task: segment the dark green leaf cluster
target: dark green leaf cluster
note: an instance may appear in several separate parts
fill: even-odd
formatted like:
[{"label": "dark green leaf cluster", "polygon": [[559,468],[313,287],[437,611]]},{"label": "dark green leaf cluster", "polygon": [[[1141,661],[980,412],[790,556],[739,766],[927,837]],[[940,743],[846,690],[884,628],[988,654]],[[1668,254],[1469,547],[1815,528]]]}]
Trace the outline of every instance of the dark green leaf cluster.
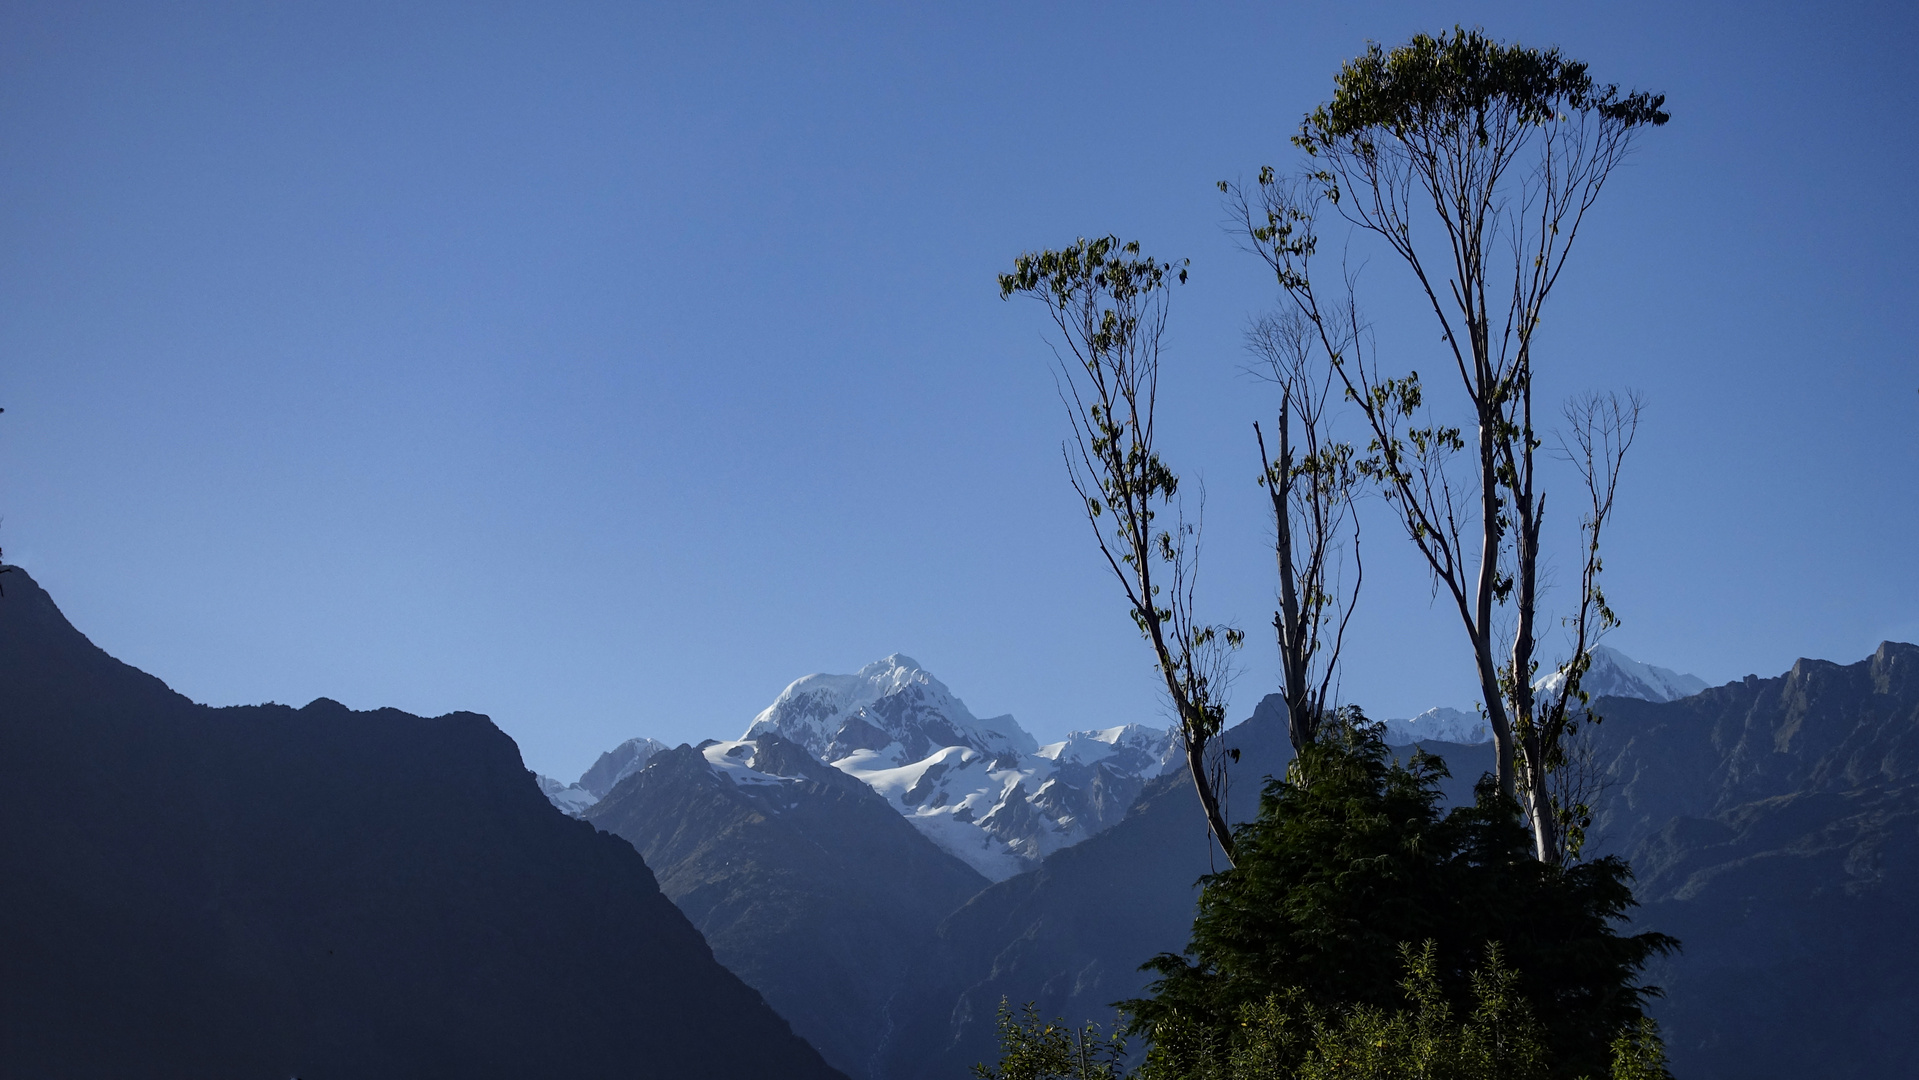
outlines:
[{"label": "dark green leaf cluster", "polygon": [[1207,878],[1186,955],[1163,954],[1146,965],[1160,975],[1149,998],[1126,1002],[1135,1030],[1157,1034],[1168,1023],[1213,1031],[1224,1045],[1243,1009],[1292,990],[1320,1008],[1359,1006],[1390,1010],[1401,999],[1402,943],[1433,941],[1433,977],[1454,1010],[1474,1008],[1473,972],[1495,942],[1522,977],[1518,987],[1542,1026],[1557,1076],[1603,1073],[1615,1034],[1641,1018],[1645,997],[1658,991],[1635,983],[1647,959],[1677,944],[1659,933],[1622,936],[1615,928],[1633,903],[1627,865],[1611,857],[1562,868],[1537,861],[1511,802],[1482,780],[1476,804],[1442,812],[1437,784],[1445,765],[1422,753],[1397,763],[1371,727],[1350,723],[1332,727],[1297,759],[1287,779],[1268,782],[1259,817],[1236,831],[1235,868]]},{"label": "dark green leaf cluster", "polygon": [[1453,130],[1468,133],[1482,144],[1490,137],[1489,118],[1497,115],[1523,126],[1543,125],[1573,113],[1594,113],[1604,120],[1628,127],[1663,125],[1669,120],[1664,95],[1621,91],[1616,84],[1595,84],[1585,63],[1566,59],[1558,49],[1537,50],[1495,41],[1478,30],[1456,29],[1450,33],[1416,35],[1406,44],[1389,51],[1373,42],[1364,54],[1346,63],[1335,77],[1335,96],[1306,117],[1294,142],[1310,154],[1344,141],[1360,149],[1379,131],[1400,139],[1415,131]]},{"label": "dark green leaf cluster", "polygon": [[1138,241],[1120,241],[1115,235],[1090,240],[1083,238],[1061,251],[1026,252],[1017,258],[1014,272],[997,276],[1003,300],[1019,292],[1047,296],[1056,307],[1065,309],[1088,288],[1109,295],[1123,303],[1165,286],[1167,277],[1174,274],[1182,285],[1187,279],[1186,263],[1176,265],[1142,256]]}]

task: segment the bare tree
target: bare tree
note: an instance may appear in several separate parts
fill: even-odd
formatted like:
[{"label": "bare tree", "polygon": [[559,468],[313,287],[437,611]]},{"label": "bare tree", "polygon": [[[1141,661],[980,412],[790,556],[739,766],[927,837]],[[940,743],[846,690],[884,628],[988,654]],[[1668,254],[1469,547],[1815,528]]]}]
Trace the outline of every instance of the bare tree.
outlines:
[{"label": "bare tree", "polygon": [[[1560,862],[1566,848],[1547,782],[1563,727],[1555,716],[1560,707],[1535,701],[1540,603],[1540,549],[1547,498],[1535,465],[1540,441],[1533,406],[1535,343],[1545,302],[1558,282],[1586,213],[1642,128],[1666,123],[1663,97],[1595,84],[1582,64],[1545,51],[1502,45],[1475,31],[1454,31],[1387,51],[1376,45],[1337,73],[1335,98],[1306,117],[1294,141],[1314,162],[1303,179],[1289,182],[1264,169],[1252,190],[1224,184],[1250,246],[1269,262],[1283,291],[1319,334],[1335,371],[1372,431],[1362,469],[1379,483],[1401,525],[1456,608],[1469,641],[1496,749],[1495,772],[1502,790],[1524,804],[1541,861]],[[1457,375],[1469,409],[1471,431],[1431,419],[1419,373],[1389,377],[1369,351],[1349,268],[1328,287],[1314,277],[1318,217],[1328,208],[1357,232],[1380,240],[1407,266],[1440,327],[1445,362]],[[1581,613],[1596,603],[1597,553],[1582,576]],[[1575,694],[1587,658],[1575,650],[1560,695]],[[1509,615],[1510,635],[1501,635],[1497,615]],[[1603,513],[1589,531],[1595,543]]]},{"label": "bare tree", "polygon": [[[1352,445],[1331,438],[1329,411],[1333,371],[1314,326],[1295,309],[1259,319],[1248,331],[1248,346],[1257,361],[1252,371],[1278,387],[1277,455],[1270,453],[1260,424],[1253,425],[1263,464],[1261,483],[1271,499],[1279,607],[1273,618],[1291,741],[1296,753],[1315,740],[1330,708],[1344,634],[1356,604],[1364,570],[1359,555],[1359,525],[1352,503],[1359,479]],[[1350,557],[1354,575],[1349,594],[1341,589],[1345,557]],[[1350,532],[1350,550],[1340,543]]]},{"label": "bare tree", "polygon": [[[1133,620],[1152,648],[1177,724],[1187,762],[1209,829],[1230,863],[1234,849],[1207,749],[1224,724],[1227,652],[1244,641],[1238,629],[1202,623],[1194,612],[1200,528],[1181,513],[1178,476],[1162,461],[1154,438],[1161,348],[1171,283],[1186,281],[1186,267],[1142,257],[1138,244],[1107,237],[1077,242],[1064,250],[1021,254],[1012,273],[998,277],[1002,298],[1025,293],[1043,301],[1061,336],[1055,348],[1062,397],[1072,424],[1073,438],[1062,447],[1069,472],[1104,560],[1120,583]],[[1158,520],[1170,510],[1171,524]]]},{"label": "bare tree", "polygon": [[1522,781],[1533,794],[1525,801],[1529,815],[1552,812],[1563,859],[1578,858],[1594,804],[1604,786],[1590,739],[1590,726],[1603,719],[1593,710],[1581,680],[1591,665],[1591,648],[1619,621],[1601,589],[1601,532],[1612,516],[1620,469],[1636,433],[1644,402],[1635,394],[1587,393],[1567,402],[1562,410],[1568,426],[1561,434],[1559,452],[1581,475],[1587,501],[1580,522],[1582,549],[1579,602],[1573,614],[1564,619],[1570,638],[1570,655],[1536,690],[1547,691],[1535,717],[1520,716],[1519,740],[1524,749]]}]

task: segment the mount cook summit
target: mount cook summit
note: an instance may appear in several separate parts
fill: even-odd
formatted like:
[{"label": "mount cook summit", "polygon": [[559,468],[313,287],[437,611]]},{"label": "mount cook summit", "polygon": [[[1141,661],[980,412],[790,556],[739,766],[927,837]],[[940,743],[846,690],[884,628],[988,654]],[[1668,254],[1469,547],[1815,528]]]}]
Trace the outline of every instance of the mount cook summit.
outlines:
[{"label": "mount cook summit", "polygon": [[[994,882],[1036,867],[1045,856],[1095,835],[1120,820],[1149,780],[1185,765],[1173,731],[1139,724],[1070,732],[1064,740],[1042,745],[1009,714],[982,719],[913,658],[896,652],[849,675],[813,674],[795,680],[732,741],[707,740],[697,748],[715,773],[741,785],[785,783],[785,778],[752,768],[754,741],[767,734],[778,735],[874,790],[929,840]],[[578,817],[669,747],[656,740],[636,737],[607,752],[573,785],[542,776],[538,783],[555,806]],[[1663,702],[1694,694],[1706,686],[1699,678],[1640,663],[1606,646],[1597,646],[1584,684],[1593,692]],[[1484,718],[1461,710],[1437,707],[1410,719],[1385,721],[1389,741],[1441,740],[1464,743],[1491,741]]]}]

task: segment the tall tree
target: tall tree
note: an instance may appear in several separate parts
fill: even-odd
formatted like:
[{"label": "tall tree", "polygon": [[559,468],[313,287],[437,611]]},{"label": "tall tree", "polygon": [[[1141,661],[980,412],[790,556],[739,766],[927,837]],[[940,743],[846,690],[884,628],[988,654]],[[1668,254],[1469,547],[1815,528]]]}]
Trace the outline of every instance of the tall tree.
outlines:
[{"label": "tall tree", "polygon": [[[1595,83],[1583,63],[1458,29],[1389,50],[1376,45],[1337,72],[1334,98],[1307,115],[1293,141],[1309,158],[1308,172],[1292,181],[1263,169],[1255,186],[1223,185],[1252,246],[1274,269],[1279,285],[1320,337],[1334,370],[1372,431],[1363,469],[1378,481],[1402,527],[1457,610],[1470,645],[1496,749],[1495,773],[1502,791],[1518,798],[1531,824],[1537,858],[1556,863],[1568,856],[1579,810],[1556,801],[1552,777],[1586,698],[1579,687],[1592,641],[1615,621],[1598,587],[1600,534],[1611,512],[1617,470],[1638,418],[1636,399],[1600,398],[1569,418],[1586,427],[1572,437],[1591,508],[1584,522],[1580,597],[1565,621],[1573,647],[1549,700],[1538,700],[1541,546],[1547,499],[1536,456],[1542,444],[1533,398],[1537,335],[1545,303],[1558,283],[1586,214],[1643,129],[1665,124],[1664,97]],[[1318,218],[1329,209],[1360,233],[1381,241],[1406,265],[1439,325],[1445,359],[1463,391],[1471,430],[1431,417],[1418,371],[1397,378],[1382,370],[1355,296],[1356,274],[1344,266],[1330,283],[1314,276]]]},{"label": "tall tree", "polygon": [[[1079,241],[1064,250],[1023,253],[1011,273],[998,276],[1002,299],[1021,293],[1042,300],[1060,335],[1056,349],[1061,395],[1071,419],[1073,438],[1062,447],[1068,472],[1105,561],[1121,585],[1131,617],[1150,646],[1176,719],[1189,770],[1211,833],[1230,863],[1234,845],[1218,795],[1217,764],[1207,753],[1224,722],[1228,650],[1243,643],[1241,630],[1200,622],[1195,613],[1195,586],[1200,536],[1198,522],[1186,520],[1178,500],[1179,477],[1161,458],[1156,442],[1155,414],[1170,287],[1187,279],[1186,267],[1143,257],[1138,244],[1109,237]],[[1170,524],[1159,521],[1170,510]]]},{"label": "tall tree", "polygon": [[[1344,634],[1357,600],[1363,570],[1358,551],[1359,527],[1352,503],[1359,478],[1352,446],[1330,437],[1329,411],[1333,367],[1322,361],[1322,344],[1310,323],[1296,311],[1286,311],[1259,319],[1248,331],[1248,347],[1257,359],[1252,372],[1276,385],[1280,393],[1275,428],[1276,454],[1270,451],[1259,423],[1253,425],[1263,464],[1260,482],[1271,500],[1279,606],[1273,619],[1291,742],[1296,753],[1314,741],[1331,709]],[[1349,591],[1343,591],[1342,573],[1349,558],[1354,576]],[[1342,543],[1350,531],[1350,548]]]}]

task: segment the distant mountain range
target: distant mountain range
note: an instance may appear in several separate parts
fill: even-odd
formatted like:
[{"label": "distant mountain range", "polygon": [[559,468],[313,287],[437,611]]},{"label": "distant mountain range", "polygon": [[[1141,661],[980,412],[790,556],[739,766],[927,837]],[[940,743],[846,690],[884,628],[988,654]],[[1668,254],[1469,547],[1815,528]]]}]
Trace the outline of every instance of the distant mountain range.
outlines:
[{"label": "distant mountain range", "polygon": [[[1042,747],[1010,714],[980,720],[941,682],[910,657],[895,653],[850,675],[813,674],[795,681],[749,724],[743,736],[708,753],[715,771],[742,778],[727,755],[767,734],[777,734],[872,789],[934,843],[991,880],[1002,880],[1037,865],[1047,854],[1079,842],[1118,821],[1146,781],[1176,763],[1174,740],[1167,730],[1135,724],[1071,733],[1063,740]],[[573,785],[542,777],[539,784],[556,806],[578,817],[666,747],[651,739],[633,739],[606,753]]]},{"label": "distant mountain range", "polygon": [[554,812],[532,782],[513,743],[484,717],[463,712],[427,719],[391,710],[358,713],[323,698],[299,709],[275,705],[217,709],[195,704],[100,650],[74,629],[26,572],[14,567],[0,602],[0,1076],[13,1077],[478,1077],[658,1075],[726,1080],[770,1076],[831,1080],[838,1075],[754,991],[720,964],[629,843]]},{"label": "distant mountain range", "polygon": [[633,738],[602,754],[577,782],[569,785],[545,776],[535,777],[542,791],[554,805],[572,816],[582,816],[587,809],[602,798],[621,780],[644,767],[655,755],[670,748],[652,738]]},{"label": "distant mountain range", "polygon": [[[955,694],[912,658],[896,653],[849,675],[814,674],[794,681],[714,758],[767,733],[777,733],[848,775],[863,781],[940,847],[996,882],[1030,869],[1054,852],[1082,841],[1119,821],[1149,781],[1184,764],[1172,731],[1135,723],[1073,733],[1043,747],[1010,715],[978,720]],[[1603,644],[1595,648],[1584,684],[1589,694],[1668,701],[1704,690],[1704,680],[1634,660]],[[538,782],[555,806],[581,817],[624,778],[637,772],[667,747],[653,738],[634,738],[607,752],[572,785],[542,776]],[[1483,716],[1441,706],[1409,719],[1384,721],[1388,740],[1398,745],[1434,740],[1465,745],[1492,741]],[[1540,682],[1546,690],[1559,685],[1555,674]]]},{"label": "distant mountain range", "polygon": [[[632,842],[658,874],[662,889],[710,940],[718,958],[754,986],[838,1069],[868,1079],[953,1076],[955,1062],[991,1056],[996,1002],[1034,984],[1063,988],[1063,996],[1036,995],[1066,1015],[1100,1015],[1111,1001],[1141,992],[1138,963],[1153,952],[1181,947],[1191,919],[1192,883],[1216,863],[1169,732],[1134,724],[1081,733],[1042,747],[1009,715],[980,720],[945,685],[910,658],[896,653],[851,675],[814,675],[797,680],[748,724],[743,738],[668,749],[654,740],[632,739],[602,756],[575,785],[540,780],[554,804]],[[1242,817],[1255,809],[1260,779],[1283,772],[1291,753],[1281,699],[1272,695],[1226,741],[1239,753],[1237,807]],[[1474,733],[1450,710],[1435,710],[1413,726],[1460,736],[1454,744],[1424,743],[1477,765],[1448,784],[1461,799],[1490,758]],[[1608,650],[1594,658],[1598,673],[1643,667]]]},{"label": "distant mountain range", "polygon": [[[1598,645],[1590,650],[1591,665],[1581,681],[1581,688],[1590,698],[1607,697],[1665,702],[1687,697],[1707,689],[1707,683],[1698,677],[1639,662],[1608,646]],[[1406,720],[1385,720],[1388,742],[1403,744],[1429,740],[1468,744],[1492,741],[1491,728],[1481,714],[1440,706]],[[1544,692],[1557,692],[1564,678],[1556,671],[1540,679],[1535,687]]]},{"label": "distant mountain range", "polygon": [[[1003,806],[974,776],[906,798],[949,746],[1021,757],[983,770],[1017,776],[1026,760],[1048,752],[989,742],[1018,738],[1002,718],[983,734],[933,722],[955,716],[918,665],[894,657],[846,680],[881,684],[877,692],[805,679],[755,721],[756,739],[680,748],[673,766],[720,790],[769,791],[769,779],[838,762],[838,773],[859,780],[908,767],[902,783],[838,786],[837,797],[863,806],[861,823],[794,829],[803,800],[793,795],[782,812],[738,813],[719,840],[673,797],[636,798],[665,756],[630,776],[586,816],[652,852],[669,835],[678,846],[662,884],[723,947],[718,954],[798,1018],[809,996],[844,1003],[794,1023],[839,1067],[861,1080],[956,1080],[996,1053],[993,1013],[1002,997],[1072,1021],[1111,1018],[1111,1003],[1144,990],[1143,959],[1186,943],[1200,876],[1222,864],[1205,831],[1184,771],[1150,765],[1156,741],[1128,759],[1141,785],[1120,819],[935,913],[965,890],[959,882],[908,890],[915,898],[864,899],[920,875],[855,870],[882,807],[918,827],[872,843],[873,864],[930,865],[952,845],[911,811],[938,793]],[[1699,1078],[1900,1075],[1919,1051],[1906,1019],[1919,1007],[1918,941],[1906,907],[1919,890],[1919,648],[1889,643],[1860,665],[1803,661],[1785,676],[1701,690],[1699,680],[1598,649],[1586,685],[1631,694],[1599,698],[1590,754],[1604,780],[1590,850],[1627,854],[1639,871],[1639,925],[1677,933],[1687,950],[1650,973],[1670,994],[1657,1004],[1679,1075]],[[1261,778],[1282,774],[1291,755],[1281,701],[1273,695],[1223,739],[1239,755],[1229,796],[1234,821],[1252,814]],[[1462,802],[1492,762],[1476,717],[1452,709],[1385,726],[1395,746],[1411,735],[1449,734],[1417,743],[1453,766],[1445,797]],[[700,887],[766,899],[751,912],[720,917],[687,896]],[[795,864],[775,872],[755,848],[785,851]],[[771,768],[760,740],[774,738],[790,758]],[[874,909],[889,911],[885,932],[861,932]],[[831,881],[793,887],[794,899],[780,900],[780,879]],[[623,797],[635,798],[622,822],[603,815]],[[896,704],[879,704],[906,686],[927,687]]]},{"label": "distant mountain range", "polygon": [[1592,830],[1601,848],[1628,855],[1638,875],[1639,923],[1680,936],[1686,950],[1653,972],[1670,996],[1654,1010],[1666,1025],[1676,1074],[1701,1080],[1810,1076],[1860,1078],[1913,1075],[1919,1052],[1919,923],[1912,911],[1919,894],[1919,646],[1886,642],[1864,661],[1847,665],[1803,658],[1779,678],[1748,677],[1671,703],[1608,700],[1595,749],[1609,786]]},{"label": "distant mountain range", "polygon": [[[1919,923],[1910,913],[1919,889],[1919,647],[1886,642],[1867,660],[1849,666],[1804,659],[1778,679],[1752,678],[1670,701],[1600,698],[1591,752],[1603,781],[1591,853],[1625,853],[1638,872],[1636,925],[1678,935],[1685,950],[1648,973],[1668,994],[1652,1007],[1665,1029],[1676,1075],[1697,1079],[1908,1076],[1919,1057]],[[895,1011],[899,1028],[877,1073],[889,1080],[959,1080],[968,1064],[994,1055],[993,1011],[1002,997],[1075,1022],[1110,1018],[1112,1001],[1140,994],[1148,978],[1135,967],[1158,951],[1178,951],[1187,939],[1200,874],[1221,865],[1200,822],[1188,778],[1175,772],[1152,782],[1119,825],[973,897],[940,925],[938,946],[911,975]],[[1279,701],[1269,697],[1251,719],[1227,732],[1227,743],[1242,751],[1237,785],[1243,793],[1256,776],[1280,774],[1291,755]],[[1490,762],[1486,746],[1426,742],[1420,746],[1452,765],[1445,796],[1461,802]],[[1236,800],[1237,820],[1253,808]]]}]

